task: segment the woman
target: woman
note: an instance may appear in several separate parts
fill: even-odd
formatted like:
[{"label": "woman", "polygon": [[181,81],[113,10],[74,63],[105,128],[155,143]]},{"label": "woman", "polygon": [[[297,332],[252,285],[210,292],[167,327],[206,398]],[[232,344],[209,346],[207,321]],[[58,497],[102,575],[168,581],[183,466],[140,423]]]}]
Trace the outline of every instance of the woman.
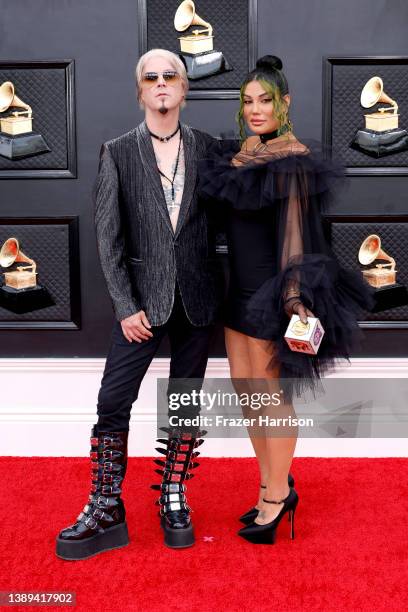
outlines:
[{"label": "woman", "polygon": [[[296,138],[288,114],[290,96],[281,60],[273,55],[261,58],[242,84],[238,117],[242,144],[239,152],[222,143],[210,158],[201,163],[201,193],[226,203],[227,233],[231,275],[226,309],[225,338],[232,379],[237,390],[279,390],[284,379],[286,399],[279,409],[268,408],[269,415],[293,416],[292,392],[315,387],[321,375],[333,366],[337,357],[348,357],[354,339],[359,333],[357,315],[362,309],[371,307],[371,290],[359,274],[341,269],[324,237],[320,212],[326,205],[332,183],[341,174],[335,166]],[[299,500],[289,470],[295,450],[297,431],[290,427],[271,437],[251,430],[250,435],[259,465],[261,488],[256,506],[240,518],[246,525],[238,534],[254,543],[273,543],[277,526],[287,512],[291,523],[291,537],[294,538],[294,514]],[[326,334],[316,356],[291,351],[283,338],[290,318],[295,312],[305,324],[309,315],[319,317]],[[254,134],[246,138],[245,124]]]}]

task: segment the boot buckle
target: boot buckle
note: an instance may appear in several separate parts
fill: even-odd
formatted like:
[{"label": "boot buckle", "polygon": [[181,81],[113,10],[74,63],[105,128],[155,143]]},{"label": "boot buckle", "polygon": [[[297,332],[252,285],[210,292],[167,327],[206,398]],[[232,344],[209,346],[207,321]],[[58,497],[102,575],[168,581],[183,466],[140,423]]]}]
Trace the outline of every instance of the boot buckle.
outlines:
[{"label": "boot buckle", "polygon": [[175,493],[182,493],[186,491],[186,486],[183,484],[172,483],[166,482],[164,482],[157,486],[159,486],[161,491],[166,494]]},{"label": "boot buckle", "polygon": [[98,525],[96,521],[92,516],[88,516],[83,523],[91,529],[95,530],[96,529]]},{"label": "boot buckle", "polygon": [[184,462],[185,462],[186,458],[187,458],[187,454],[182,452],[178,452],[174,450],[168,451],[167,458],[173,461]]},{"label": "boot buckle", "polygon": [[108,506],[108,498],[104,496],[98,496],[96,500],[96,502],[98,505],[102,505],[106,507]]},{"label": "boot buckle", "polygon": [[186,502],[186,497],[184,493],[178,492],[177,493],[173,493],[165,494],[160,497],[158,501],[161,505],[163,505],[170,502]]},{"label": "boot buckle", "polygon": [[93,511],[92,516],[95,517],[97,519],[101,519],[103,518],[105,513],[101,510],[102,509],[97,508]]}]

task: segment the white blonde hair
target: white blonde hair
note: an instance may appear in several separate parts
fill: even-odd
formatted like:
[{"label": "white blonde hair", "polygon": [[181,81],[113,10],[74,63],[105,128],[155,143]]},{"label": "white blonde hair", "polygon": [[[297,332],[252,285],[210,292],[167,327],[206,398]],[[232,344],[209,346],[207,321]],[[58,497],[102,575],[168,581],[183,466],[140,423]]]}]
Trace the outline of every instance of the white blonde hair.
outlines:
[{"label": "white blonde hair", "polygon": [[[137,97],[139,102],[140,108],[144,108],[141,99],[141,91],[142,79],[145,65],[151,58],[161,57],[168,60],[172,67],[180,76],[182,80],[185,94],[187,94],[189,87],[188,78],[184,64],[180,58],[174,53],[165,49],[156,48],[150,50],[141,56],[135,68],[135,75],[137,90]],[[184,99],[181,105],[182,109],[185,105]]]}]

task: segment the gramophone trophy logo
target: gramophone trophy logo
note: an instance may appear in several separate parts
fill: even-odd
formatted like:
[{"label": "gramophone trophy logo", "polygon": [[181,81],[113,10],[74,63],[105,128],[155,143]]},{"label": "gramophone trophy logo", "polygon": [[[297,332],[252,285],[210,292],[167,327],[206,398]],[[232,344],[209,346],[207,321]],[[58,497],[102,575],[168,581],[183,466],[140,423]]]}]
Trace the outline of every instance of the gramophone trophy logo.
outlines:
[{"label": "gramophone trophy logo", "polygon": [[190,0],[184,0],[179,6],[176,12],[174,20],[174,27],[179,32],[185,32],[192,26],[202,26],[202,29],[194,29],[188,34],[179,37],[181,53],[179,55],[185,65],[188,78],[192,80],[196,80],[232,70],[226,59],[221,51],[214,50],[213,45],[213,27],[196,13],[194,1]]},{"label": "gramophone trophy logo", "polygon": [[48,152],[50,151],[42,135],[32,131],[32,108],[15,95],[15,89],[12,81],[6,81],[0,87],[0,155],[11,160],[16,160],[25,158]]},{"label": "gramophone trophy logo", "polygon": [[396,282],[396,261],[381,248],[381,239],[379,235],[375,234],[370,234],[363,242],[360,247],[358,255],[358,261],[365,267],[362,271],[363,276],[370,285],[375,288],[375,296],[376,304],[372,312],[376,312],[404,305],[408,303],[408,292],[406,287]]},{"label": "gramophone trophy logo", "polygon": [[12,271],[4,272],[4,283],[0,288],[0,306],[14,313],[21,314],[33,311],[56,304],[45,287],[37,284],[37,274],[35,261],[27,256],[20,250],[19,241],[14,236],[5,241],[0,251],[0,266],[3,268],[9,268],[19,263],[24,263],[29,264],[24,266],[17,266]]},{"label": "gramophone trophy logo", "polygon": [[390,105],[385,107],[380,107],[377,111],[365,114],[365,128],[358,130],[350,146],[359,151],[374,158],[378,158],[408,150],[408,134],[406,130],[399,128],[399,121],[398,106],[397,102],[389,97],[384,91],[383,80],[378,76],[374,76],[367,81],[361,93],[360,102],[362,107],[366,108],[370,108],[379,103]]}]

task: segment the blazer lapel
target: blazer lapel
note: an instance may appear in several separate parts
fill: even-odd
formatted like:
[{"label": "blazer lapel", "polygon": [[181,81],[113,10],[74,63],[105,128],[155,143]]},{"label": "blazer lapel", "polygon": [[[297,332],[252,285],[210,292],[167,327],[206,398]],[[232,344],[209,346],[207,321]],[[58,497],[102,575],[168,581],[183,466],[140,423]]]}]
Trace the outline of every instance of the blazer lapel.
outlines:
[{"label": "blazer lapel", "polygon": [[196,152],[196,148],[194,135],[192,131],[188,126],[181,124],[181,129],[183,141],[183,146],[185,162],[185,176],[183,193],[175,233],[175,238],[177,238],[180,232],[185,219],[193,197],[195,188],[197,175]]},{"label": "blazer lapel", "polygon": [[168,228],[173,235],[173,230],[170,219],[164,194],[161,179],[157,167],[156,157],[155,154],[148,129],[145,120],[138,127],[138,143],[141,161],[146,175],[148,179],[148,183],[154,200]]}]

